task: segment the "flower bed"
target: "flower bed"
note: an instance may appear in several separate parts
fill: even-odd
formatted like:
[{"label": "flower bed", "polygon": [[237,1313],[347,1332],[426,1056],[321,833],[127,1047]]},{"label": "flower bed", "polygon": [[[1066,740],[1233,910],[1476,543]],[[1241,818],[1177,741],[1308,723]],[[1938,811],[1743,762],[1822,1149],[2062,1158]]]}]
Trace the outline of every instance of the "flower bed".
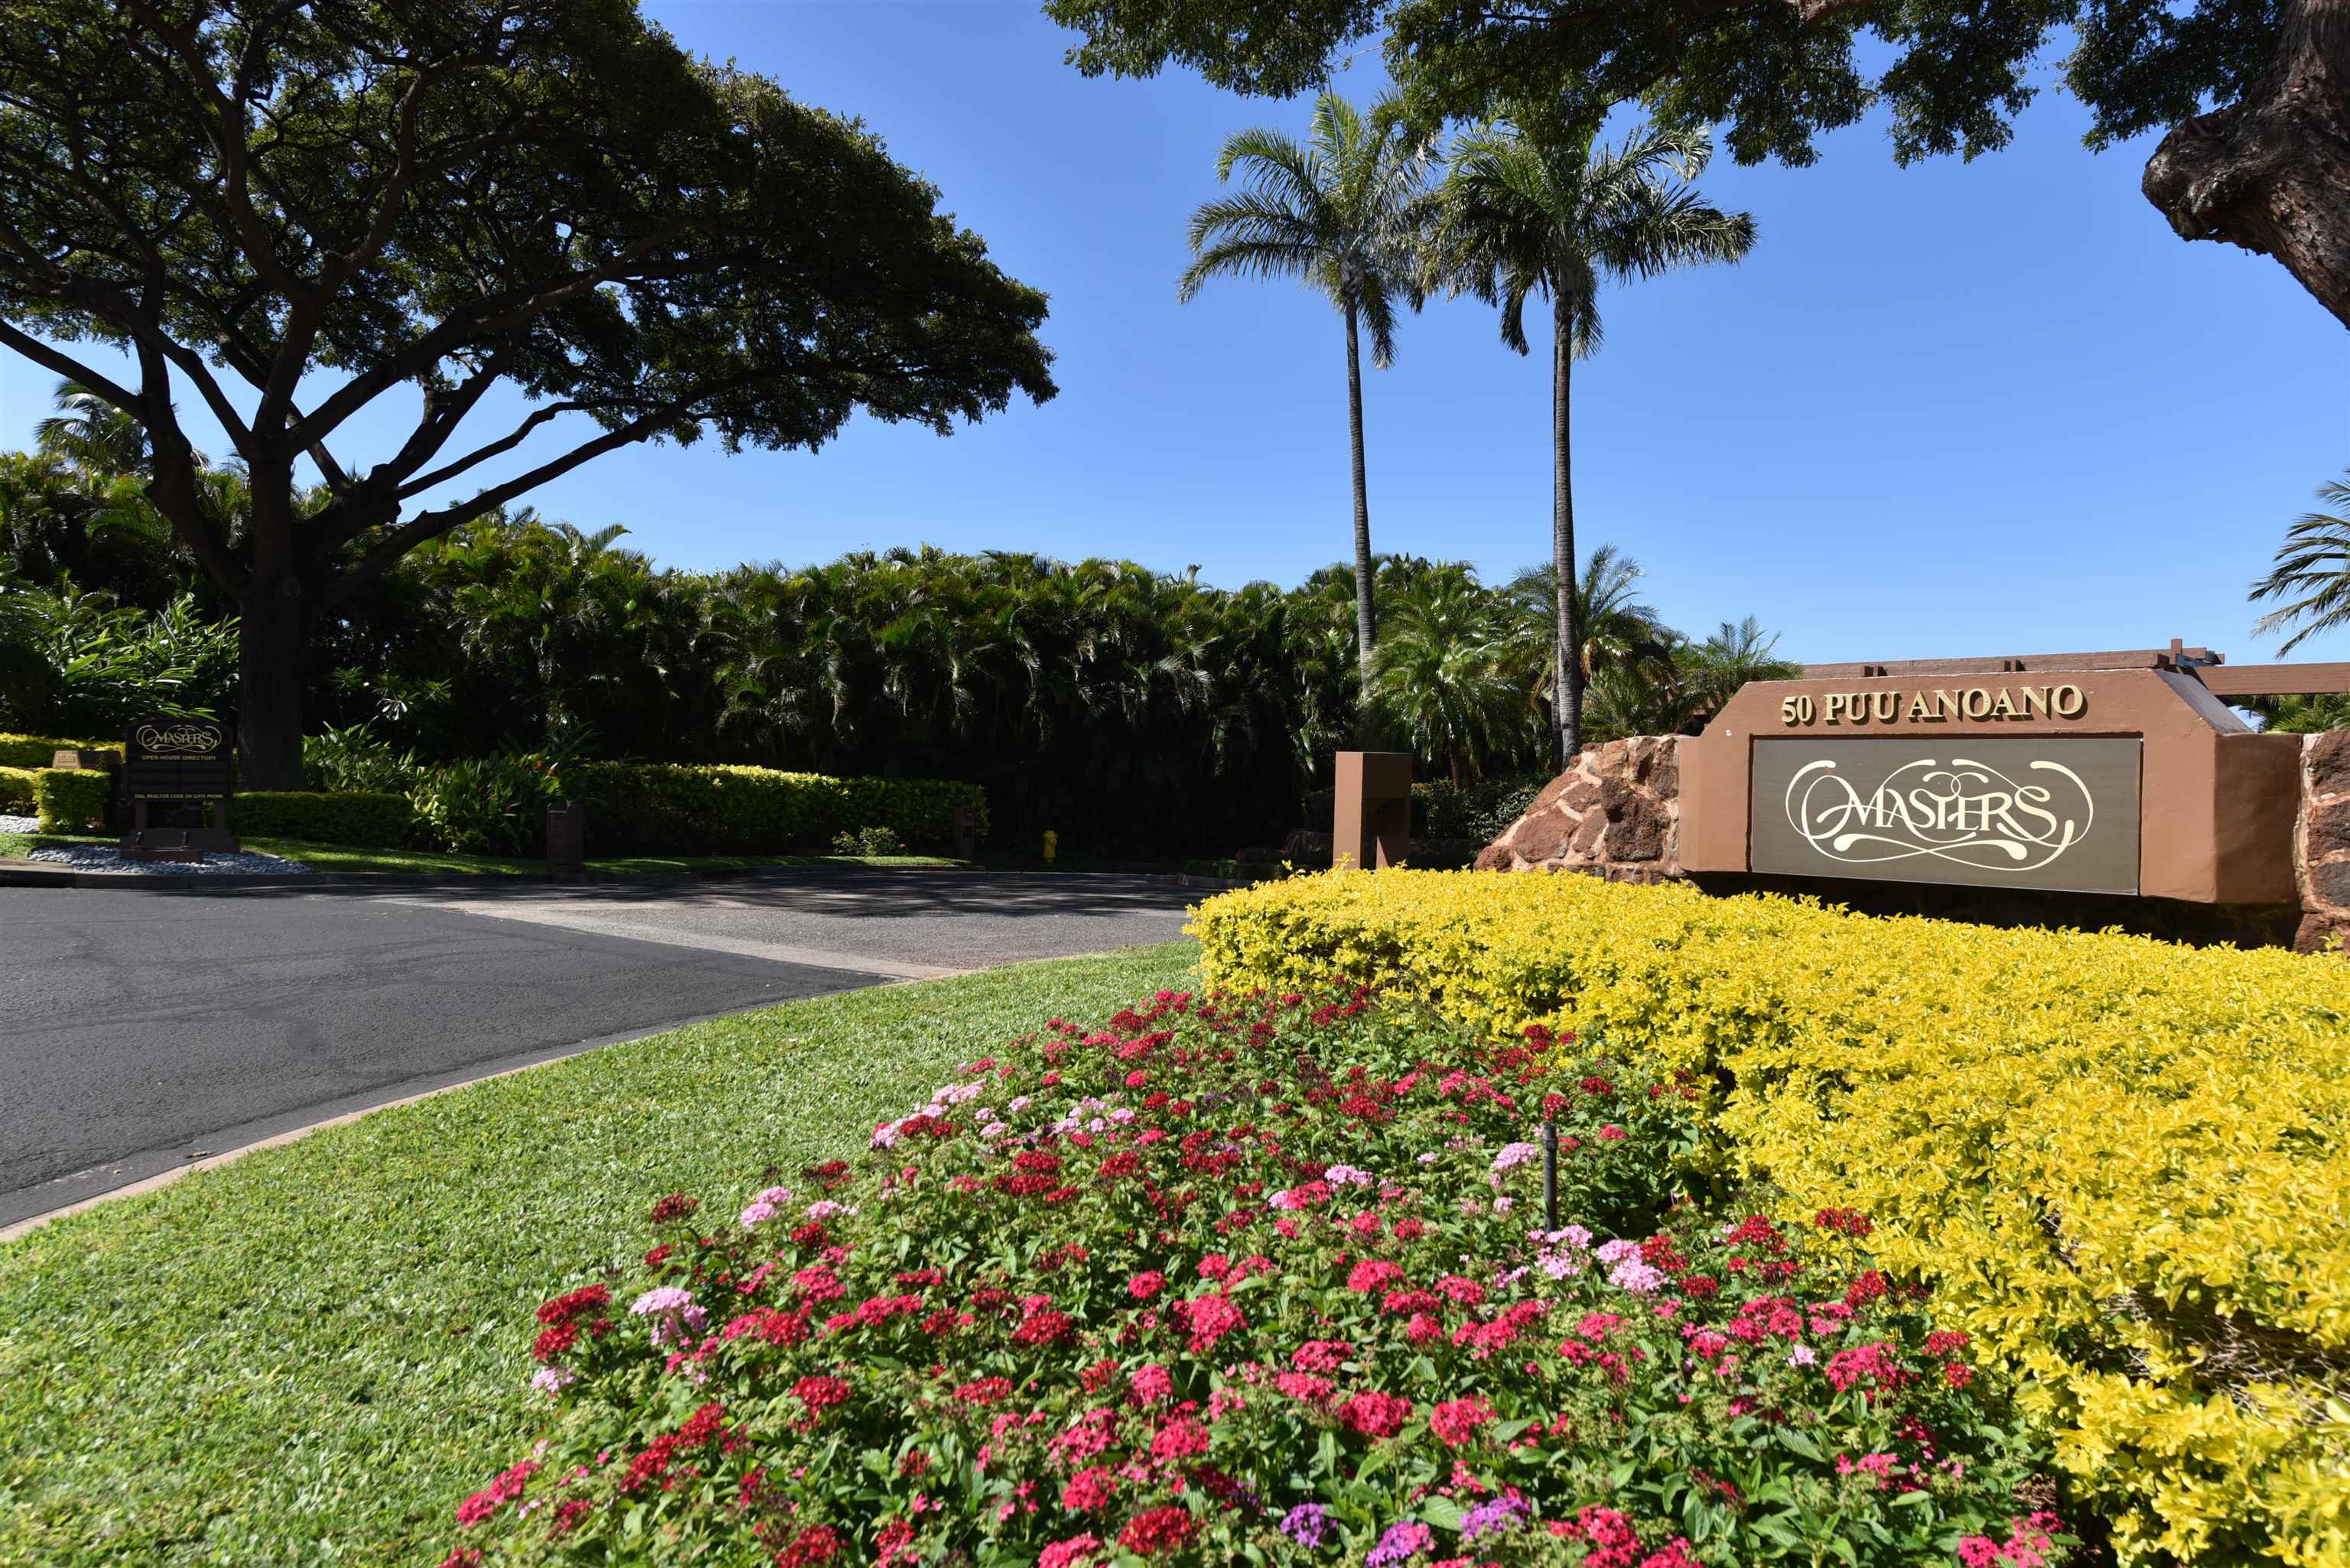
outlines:
[{"label": "flower bed", "polygon": [[[1136,1561],[1525,1563],[1640,1568],[1775,1562],[2038,1566],[2064,1553],[2036,1453],[1969,1360],[1967,1336],[1934,1328],[1920,1291],[1869,1266],[1865,1217],[1829,1210],[1809,1231],[1670,1201],[1672,1158],[1687,1145],[1689,1085],[1624,1081],[1620,1065],[1552,1046],[1489,1048],[1431,1017],[1350,997],[1202,1001],[1169,993],[1095,1030],[1057,1020],[876,1131],[868,1158],[818,1167],[722,1206],[677,1194],[653,1206],[658,1241],[639,1265],[560,1293],[538,1309],[532,1397],[548,1402],[548,1435],[460,1504],[449,1568],[490,1562],[1038,1563],[1048,1568]],[[1546,1229],[1533,1124],[1547,1114],[1560,1129],[1560,1226]]]},{"label": "flower bed", "polygon": [[2350,967],[2317,955],[2181,947],[2144,938],[1861,917],[1795,899],[1607,883],[1596,877],[1382,871],[1301,877],[1205,899],[1192,926],[1210,982],[1247,989],[1338,974],[1414,996],[1471,1027],[1507,1033],[1532,1023],[1583,1031],[1655,1071],[1692,1071],[1711,1093],[1702,1171],[1769,1183],[1787,1217],[1845,1206],[1871,1213],[1886,1267],[1932,1284],[1939,1315],[2023,1388],[2073,1489],[2104,1517],[2124,1563],[2280,1562],[2302,1568],[2350,1568]]}]

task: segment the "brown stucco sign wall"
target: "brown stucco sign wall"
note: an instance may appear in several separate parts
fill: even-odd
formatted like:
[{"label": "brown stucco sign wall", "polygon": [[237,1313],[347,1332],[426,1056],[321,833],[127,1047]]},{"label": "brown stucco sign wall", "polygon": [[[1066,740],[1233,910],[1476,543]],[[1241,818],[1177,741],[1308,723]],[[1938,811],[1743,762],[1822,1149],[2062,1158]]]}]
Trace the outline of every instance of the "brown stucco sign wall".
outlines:
[{"label": "brown stucco sign wall", "polygon": [[1680,863],[1683,869],[2114,892],[2208,903],[2273,904],[2294,901],[2293,827],[2300,794],[2298,738],[2255,733],[2190,675],[2146,668],[1991,676],[1904,677],[1750,683],[1681,752]]},{"label": "brown stucco sign wall", "polygon": [[1756,739],[1750,796],[1751,869],[1758,873],[2135,895],[2138,889],[2140,742],[2134,738],[2015,737],[1824,739],[1808,737]]}]

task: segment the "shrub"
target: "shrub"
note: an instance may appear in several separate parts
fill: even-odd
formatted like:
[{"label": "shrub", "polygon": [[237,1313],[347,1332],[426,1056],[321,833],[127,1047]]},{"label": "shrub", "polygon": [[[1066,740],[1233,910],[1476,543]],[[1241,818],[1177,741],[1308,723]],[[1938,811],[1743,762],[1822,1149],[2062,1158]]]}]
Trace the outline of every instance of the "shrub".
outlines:
[{"label": "shrub", "polygon": [[1867,919],[1804,901],[1615,885],[1586,877],[1396,872],[1302,878],[1216,897],[1196,917],[1205,971],[1223,985],[1290,984],[1335,972],[1396,985],[1484,1030],[1541,1023],[1595,1033],[1644,1064],[1718,1085],[1695,1172],[1768,1178],[1796,1211],[1846,1207],[1873,1213],[1885,1266],[1933,1285],[1938,1308],[2028,1382],[2033,1407],[2082,1486],[2109,1512],[2123,1560],[2345,1562],[2340,1479],[2350,1458],[2340,1371],[2350,1353],[2350,967],[2287,952],[2187,950],[2122,935],[1997,929],[1918,919]]},{"label": "shrub", "polygon": [[1679,1085],[1642,1083],[1599,1061],[1545,1074],[1528,1050],[1486,1051],[1460,1030],[1346,997],[1228,1002],[1165,993],[1095,1031],[1057,1020],[875,1131],[873,1153],[705,1210],[679,1194],[651,1207],[658,1242],[639,1265],[578,1284],[537,1309],[534,1386],[553,1404],[544,1441],[484,1466],[484,1487],[457,1507],[455,1563],[660,1561],[837,1564],[1318,1562],[1721,1565],[1774,1560],[1896,1565],[2061,1558],[2053,1521],[2017,1499],[2036,1458],[1966,1360],[1964,1336],[1935,1332],[1914,1293],[1889,1289],[1854,1248],[1859,1218],[1832,1215],[1816,1241],[1756,1216],[1728,1223],[1683,1205],[1662,1231],[1600,1244],[1584,1223],[1542,1229],[1538,1151],[1521,1137],[1544,1106],[1564,1126],[1563,1196],[1590,1226],[1646,1226],[1663,1192]]},{"label": "shrub", "polygon": [[854,833],[843,832],[834,836],[832,851],[835,855],[875,857],[894,856],[902,853],[902,846],[896,833],[888,826],[869,826]]},{"label": "shrub", "polygon": [[36,770],[27,767],[0,766],[0,813],[16,815],[31,815],[35,809],[34,788]]},{"label": "shrub", "polygon": [[420,835],[431,847],[456,853],[504,856],[535,856],[544,852],[544,807],[563,796],[553,760],[540,753],[508,753],[492,758],[461,760],[427,770],[413,786],[409,798]]},{"label": "shrub", "polygon": [[948,781],[837,778],[743,766],[588,763],[567,767],[563,777],[573,796],[587,805],[589,845],[597,854],[756,854],[825,847],[837,835],[868,826],[888,826],[902,842],[941,846],[951,840],[955,808],[966,803],[977,807],[983,834],[986,799],[978,786]]},{"label": "shrub", "polygon": [[119,753],[121,748],[120,740],[107,742],[8,733],[0,733],[0,767],[14,770],[36,770],[47,768],[53,763],[55,752],[63,749],[111,749]]},{"label": "shrub", "polygon": [[1548,774],[1513,775],[1481,780],[1461,787],[1447,780],[1421,781],[1413,784],[1413,836],[1425,838],[1474,841],[1481,846],[1497,837],[1518,818],[1554,775]]},{"label": "shrub", "polygon": [[42,769],[34,772],[33,798],[42,833],[70,833],[104,828],[111,791],[112,775],[105,771]]},{"label": "shrub", "polygon": [[416,815],[405,794],[354,792],[247,792],[233,796],[231,823],[241,835],[284,837],[363,847],[394,848],[409,845],[416,837]]},{"label": "shrub", "polygon": [[374,735],[369,724],[362,722],[338,729],[332,728],[305,739],[303,753],[305,773],[311,788],[317,791],[406,794],[416,784],[423,770],[413,751],[397,752],[390,742]]}]

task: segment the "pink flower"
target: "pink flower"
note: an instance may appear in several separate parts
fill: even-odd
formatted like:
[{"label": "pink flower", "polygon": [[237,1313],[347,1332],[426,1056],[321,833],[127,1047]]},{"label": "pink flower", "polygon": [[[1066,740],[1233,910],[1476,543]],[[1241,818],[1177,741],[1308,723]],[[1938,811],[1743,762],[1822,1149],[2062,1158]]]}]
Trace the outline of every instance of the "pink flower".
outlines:
[{"label": "pink flower", "polygon": [[1334,1386],[1329,1379],[1311,1374],[1293,1371],[1279,1373],[1275,1378],[1275,1385],[1284,1395],[1311,1403],[1319,1403],[1328,1398],[1334,1391]]},{"label": "pink flower", "polygon": [[1190,1348],[1196,1354],[1204,1353],[1224,1335],[1246,1325],[1244,1316],[1229,1300],[1220,1295],[1210,1294],[1179,1303],[1171,1310],[1184,1322],[1190,1332]]},{"label": "pink flower", "polygon": [[1149,1364],[1136,1369],[1129,1376],[1129,1385],[1134,1397],[1140,1403],[1149,1403],[1170,1398],[1173,1392],[1172,1379],[1168,1367],[1155,1364]]},{"label": "pink flower", "polygon": [[1150,1449],[1153,1459],[1165,1463],[1206,1453],[1210,1445],[1210,1435],[1198,1422],[1188,1417],[1180,1417],[1159,1430],[1153,1438]]},{"label": "pink flower", "polygon": [[1292,1365],[1304,1371],[1325,1373],[1336,1372],[1346,1356],[1350,1354],[1351,1347],[1343,1342],[1320,1340],[1305,1342],[1293,1353]]},{"label": "pink flower", "polygon": [[1347,1281],[1347,1289],[1360,1293],[1378,1292],[1404,1277],[1404,1270],[1393,1262],[1385,1260],[1367,1260],[1355,1264]]},{"label": "pink flower", "polygon": [[1165,1289],[1168,1282],[1164,1274],[1158,1271],[1150,1270],[1137,1273],[1128,1281],[1128,1292],[1134,1299],[1147,1301],[1154,1298]]}]

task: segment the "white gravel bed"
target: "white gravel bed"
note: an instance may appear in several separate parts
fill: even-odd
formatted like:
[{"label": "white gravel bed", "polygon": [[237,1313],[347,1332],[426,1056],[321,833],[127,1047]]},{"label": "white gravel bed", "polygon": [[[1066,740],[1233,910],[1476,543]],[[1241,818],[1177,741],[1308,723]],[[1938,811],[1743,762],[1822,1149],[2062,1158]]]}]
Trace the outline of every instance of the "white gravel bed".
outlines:
[{"label": "white gravel bed", "polygon": [[20,816],[0,814],[0,834],[19,835],[29,835],[38,831],[39,823],[37,816]]},{"label": "white gravel bed", "polygon": [[[38,848],[28,853],[27,859],[68,865],[77,871],[184,876],[231,875],[308,875],[312,868],[299,862],[256,852],[207,852],[200,862],[127,860],[116,847],[97,844]],[[10,819],[0,817],[0,828]]]}]

